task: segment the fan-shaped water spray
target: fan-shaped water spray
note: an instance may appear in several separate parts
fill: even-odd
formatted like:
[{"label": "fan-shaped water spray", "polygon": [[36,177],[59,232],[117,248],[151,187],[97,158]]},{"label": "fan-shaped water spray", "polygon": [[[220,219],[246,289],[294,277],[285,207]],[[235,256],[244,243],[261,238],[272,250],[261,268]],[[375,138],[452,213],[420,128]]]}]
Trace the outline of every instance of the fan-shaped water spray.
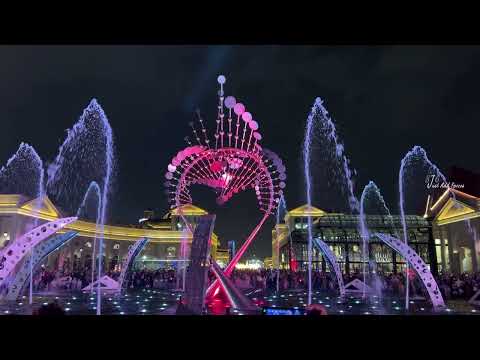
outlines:
[{"label": "fan-shaped water spray", "polygon": [[[308,139],[311,179],[311,186],[316,189],[311,195],[311,200],[316,203],[321,203],[323,208],[330,208],[353,213],[358,213],[359,209],[359,203],[354,193],[354,184],[353,179],[355,171],[350,169],[350,162],[345,152],[345,148],[339,137],[334,121],[330,116],[321,99],[317,98],[312,108],[309,118],[306,122],[311,122],[311,126],[307,125],[307,129],[310,133]],[[307,140],[307,133],[304,138]]]},{"label": "fan-shaped water spray", "polygon": [[[48,167],[47,191],[52,200],[66,211],[72,214],[76,212],[82,202],[85,192],[93,180],[97,183],[102,191],[109,188],[112,173],[114,165],[113,150],[113,139],[111,127],[103,110],[96,100],[93,98],[73,127],[67,131],[67,137],[61,146],[55,159]],[[106,197],[109,194],[101,194]]]},{"label": "fan-shaped water spray", "polygon": [[32,198],[36,198],[44,194],[44,175],[43,162],[33,147],[25,143],[21,143],[17,151],[0,170],[0,193],[5,194],[20,194]]}]

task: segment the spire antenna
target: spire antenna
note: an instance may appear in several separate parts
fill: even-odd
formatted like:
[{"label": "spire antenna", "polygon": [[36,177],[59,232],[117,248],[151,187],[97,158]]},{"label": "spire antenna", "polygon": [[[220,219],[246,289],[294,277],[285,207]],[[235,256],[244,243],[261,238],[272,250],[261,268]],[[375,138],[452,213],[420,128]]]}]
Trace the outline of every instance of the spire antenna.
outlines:
[{"label": "spire antenna", "polygon": [[[232,96],[228,96],[225,100],[225,106],[228,110],[228,127],[229,125],[228,133],[228,137],[229,147],[232,147],[231,141],[232,135],[232,110],[236,104],[236,99]],[[237,133],[235,137],[236,141],[238,140],[238,132],[239,120],[237,116]],[[235,146],[236,148],[236,143]]]},{"label": "spire antenna", "polygon": [[192,146],[192,144],[188,136],[187,135],[184,139],[186,143],[190,146]]},{"label": "spire antenna", "polygon": [[194,126],[194,123],[193,122],[189,122],[189,124],[191,127],[194,135],[199,145],[204,145],[201,142],[201,140]]},{"label": "spire antenna", "polygon": [[196,114],[201,126],[201,130],[204,136],[204,140],[208,148],[210,149],[209,142],[210,144],[210,141],[208,137],[207,131],[204,125],[204,122],[201,116],[200,110],[198,108],[196,111]]},{"label": "spire antenna", "polygon": [[225,147],[224,146],[224,133],[225,135],[224,128],[224,105],[223,107],[224,96],[223,85],[226,81],[226,79],[224,75],[219,75],[217,79],[217,81],[220,85],[220,89],[218,93],[219,99],[218,113],[218,117],[220,124],[220,138],[221,148]]}]

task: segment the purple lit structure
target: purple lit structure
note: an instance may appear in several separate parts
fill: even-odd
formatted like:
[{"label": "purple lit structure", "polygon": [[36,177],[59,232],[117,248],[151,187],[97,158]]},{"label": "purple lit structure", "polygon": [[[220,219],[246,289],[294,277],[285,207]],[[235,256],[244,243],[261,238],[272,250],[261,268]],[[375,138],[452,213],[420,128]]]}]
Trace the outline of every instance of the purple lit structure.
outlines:
[{"label": "purple lit structure", "polygon": [[68,218],[64,218],[43,224],[26,233],[4,249],[1,255],[0,272],[0,286],[3,287],[9,282],[13,272],[20,262],[23,261],[26,256],[29,256],[32,250],[35,246],[66,226],[71,223],[76,221],[78,217],[70,217]]}]

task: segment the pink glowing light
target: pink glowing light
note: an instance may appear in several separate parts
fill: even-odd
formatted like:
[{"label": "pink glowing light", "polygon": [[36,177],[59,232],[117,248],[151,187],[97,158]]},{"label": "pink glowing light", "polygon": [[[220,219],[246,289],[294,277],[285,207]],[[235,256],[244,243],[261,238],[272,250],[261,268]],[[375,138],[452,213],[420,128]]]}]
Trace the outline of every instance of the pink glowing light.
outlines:
[{"label": "pink glowing light", "polygon": [[232,179],[233,178],[232,175],[231,175],[227,173],[226,173],[222,175],[222,178],[225,183],[228,184]]},{"label": "pink glowing light", "polygon": [[236,103],[233,108],[236,115],[242,115],[245,111],[245,106],[241,103]]},{"label": "pink glowing light", "polygon": [[252,121],[252,117],[251,113],[247,112],[243,112],[245,113],[242,113],[242,120],[248,123],[248,122]]},{"label": "pink glowing light", "polygon": [[232,96],[228,96],[225,100],[224,105],[225,103],[226,108],[231,109],[236,105],[236,99]]},{"label": "pink glowing light", "polygon": [[249,126],[251,130],[255,131],[258,130],[259,127],[257,122],[253,120],[249,122]]},{"label": "pink glowing light", "polygon": [[[168,166],[168,172],[164,175],[167,179],[166,186],[169,194],[170,208],[179,208],[179,213],[190,231],[193,231],[180,211],[182,206],[193,202],[189,189],[192,184],[204,185],[214,189],[217,194],[217,204],[223,204],[233,198],[237,194],[247,189],[254,188],[258,199],[259,210],[264,213],[260,221],[252,231],[235,256],[225,269],[224,274],[229,276],[268,217],[274,214],[280,197],[285,187],[285,166],[275,153],[262,148],[259,143],[262,139],[262,135],[258,132],[259,124],[253,120],[252,114],[246,111],[246,107],[232,96],[223,97],[223,85],[227,82],[225,77],[219,76],[217,80],[220,84],[218,113],[213,126],[207,127],[214,130],[214,141],[210,141],[203,119],[199,118],[200,126],[191,123],[194,138],[199,144],[193,146],[187,138],[189,146],[177,154]],[[218,280],[209,287],[208,296],[219,295]],[[238,117],[231,120],[231,109]],[[225,115],[224,108],[228,109]],[[198,129],[202,132],[200,137]],[[225,134],[229,139],[224,139]]]},{"label": "pink glowing light", "polygon": [[218,161],[213,162],[210,166],[210,170],[214,172],[218,172],[222,170],[223,164],[222,166],[222,162]]},{"label": "pink glowing light", "polygon": [[184,151],[179,151],[181,152],[178,152],[176,157],[180,162],[184,160],[186,156],[184,153]]},{"label": "pink glowing light", "polygon": [[241,159],[237,158],[232,158],[229,163],[229,167],[232,169],[236,169],[240,168],[243,164],[243,161]]}]

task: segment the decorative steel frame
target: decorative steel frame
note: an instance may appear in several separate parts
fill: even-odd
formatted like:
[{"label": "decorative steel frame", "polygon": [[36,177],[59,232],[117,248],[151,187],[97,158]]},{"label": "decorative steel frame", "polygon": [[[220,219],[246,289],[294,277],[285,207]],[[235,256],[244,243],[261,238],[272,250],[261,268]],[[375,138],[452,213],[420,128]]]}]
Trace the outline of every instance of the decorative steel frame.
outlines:
[{"label": "decorative steel frame", "polygon": [[127,276],[127,272],[131,269],[136,258],[145,247],[149,240],[148,238],[144,238],[135,242],[129,249],[127,256],[123,262],[120,275],[118,279],[119,287],[119,291],[122,291],[127,284],[124,284]]},{"label": "decorative steel frame", "polygon": [[20,262],[28,255],[32,248],[69,224],[76,221],[78,217],[69,217],[60,219],[40,225],[17,239],[11,244],[5,248],[1,255],[0,264],[0,284],[5,281]]},{"label": "decorative steel frame", "polygon": [[339,288],[340,296],[343,297],[345,296],[345,288],[342,274],[338,265],[337,260],[335,255],[327,244],[321,240],[317,238],[313,239],[314,244],[321,252],[325,257],[330,267],[335,273],[337,280]]},{"label": "decorative steel frame", "polygon": [[408,262],[418,275],[426,288],[431,300],[433,306],[435,310],[441,309],[445,308],[445,304],[439,288],[435,280],[428,267],[418,254],[409,246],[395,237],[382,233],[374,233],[374,235],[384,242],[388,246],[392,249],[397,252],[408,261]]},{"label": "decorative steel frame", "polygon": [[45,258],[54,251],[57,250],[78,235],[78,233],[74,231],[70,231],[66,233],[54,236],[42,242],[34,248],[33,256],[27,255],[25,260],[21,266],[20,270],[15,275],[8,287],[8,293],[3,297],[7,300],[15,300],[21,295],[30,277],[30,261],[33,261],[32,265],[32,269],[36,269]]},{"label": "decorative steel frame", "polygon": [[[256,192],[259,208],[264,215],[225,269],[224,274],[228,277],[268,217],[274,215],[285,186],[286,174],[286,169],[280,158],[274,153],[259,146],[262,136],[258,131],[259,125],[246,110],[244,105],[240,103],[232,96],[224,97],[223,85],[226,81],[224,76],[220,75],[217,80],[220,85],[216,130],[214,134],[214,142],[210,140],[203,119],[198,111],[197,114],[200,127],[198,130],[194,123],[190,123],[197,145],[193,145],[187,136],[184,140],[190,145],[173,157],[165,175],[166,179],[165,186],[171,209],[176,209],[190,232],[194,231],[182,213],[182,206],[193,203],[189,190],[191,185],[198,184],[210,187],[217,193],[217,203],[221,205],[227,202],[236,194],[247,189],[252,188]],[[219,283],[216,279],[207,291],[207,297],[218,288]]]}]

